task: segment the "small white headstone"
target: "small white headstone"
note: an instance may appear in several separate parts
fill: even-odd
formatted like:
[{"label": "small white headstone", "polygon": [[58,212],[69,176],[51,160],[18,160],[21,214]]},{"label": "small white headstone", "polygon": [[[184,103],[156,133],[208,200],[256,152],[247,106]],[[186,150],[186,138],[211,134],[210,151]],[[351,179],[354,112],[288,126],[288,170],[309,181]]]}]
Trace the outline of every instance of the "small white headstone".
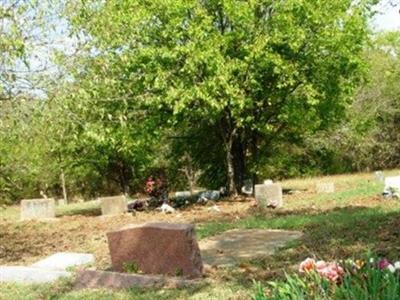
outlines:
[{"label": "small white headstone", "polygon": [[273,184],[261,184],[255,185],[255,197],[257,202],[260,207],[269,207],[267,206],[276,207],[281,207],[283,204],[283,197],[282,188],[280,184],[276,183],[271,183]]},{"label": "small white headstone", "polygon": [[126,197],[123,195],[119,196],[117,196],[105,197],[99,198],[101,205],[102,216],[103,215],[110,215],[121,214],[127,212],[127,204]]},{"label": "small white headstone", "polygon": [[385,180],[385,177],[383,171],[378,171],[374,172],[375,181],[376,180],[382,182],[386,181]]},{"label": "small white headstone", "polygon": [[264,184],[267,185],[273,184],[273,181],[270,179],[266,179],[268,180],[264,180]]},{"label": "small white headstone", "polygon": [[55,218],[55,203],[54,199],[50,198],[48,199],[37,199],[21,200],[21,220],[42,219],[51,218]]},{"label": "small white headstone", "polygon": [[19,266],[0,266],[0,282],[6,283],[14,283],[35,284],[48,283],[53,282],[63,277],[67,277],[71,276],[71,273],[64,271],[54,270],[50,270],[38,268]]},{"label": "small white headstone", "polygon": [[63,252],[59,252],[35,263],[30,266],[33,267],[45,269],[58,270],[65,270],[70,267],[78,266],[88,264],[94,262],[94,257],[92,254],[82,253]]},{"label": "small white headstone", "polygon": [[318,194],[323,193],[334,193],[335,191],[335,184],[332,182],[320,182],[316,184],[316,191]]},{"label": "small white headstone", "polygon": [[390,196],[391,196],[395,194],[399,194],[400,192],[400,176],[396,176],[392,177],[386,177],[385,180],[384,194]]}]

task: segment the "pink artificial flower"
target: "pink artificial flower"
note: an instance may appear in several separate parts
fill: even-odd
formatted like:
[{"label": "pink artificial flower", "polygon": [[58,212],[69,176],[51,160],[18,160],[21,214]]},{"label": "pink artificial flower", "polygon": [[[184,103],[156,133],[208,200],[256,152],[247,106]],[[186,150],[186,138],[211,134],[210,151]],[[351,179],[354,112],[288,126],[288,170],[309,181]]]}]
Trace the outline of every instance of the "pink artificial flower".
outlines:
[{"label": "pink artificial flower", "polygon": [[337,282],[342,278],[345,273],[342,267],[337,264],[336,262],[331,262],[329,263],[322,260],[316,262],[314,259],[308,258],[307,259],[303,261],[300,265],[299,270],[300,273],[306,273],[310,272],[314,270],[322,277],[327,279],[332,282]]},{"label": "pink artificial flower", "polygon": [[389,265],[391,265],[390,261],[388,259],[384,258],[382,258],[378,263],[378,268],[382,270],[386,269]]},{"label": "pink artificial flower", "polygon": [[299,268],[299,272],[302,273],[307,273],[315,269],[316,264],[314,259],[310,258],[306,258],[300,265]]},{"label": "pink artificial flower", "polygon": [[328,263],[322,260],[320,260],[316,262],[316,267],[317,271],[325,268],[329,265]]},{"label": "pink artificial flower", "polygon": [[330,281],[332,282],[336,282],[344,275],[344,271],[342,267],[341,267],[336,263],[325,263],[325,266],[322,266],[321,264],[321,268],[317,269],[317,271],[321,277],[325,277],[326,278]]}]

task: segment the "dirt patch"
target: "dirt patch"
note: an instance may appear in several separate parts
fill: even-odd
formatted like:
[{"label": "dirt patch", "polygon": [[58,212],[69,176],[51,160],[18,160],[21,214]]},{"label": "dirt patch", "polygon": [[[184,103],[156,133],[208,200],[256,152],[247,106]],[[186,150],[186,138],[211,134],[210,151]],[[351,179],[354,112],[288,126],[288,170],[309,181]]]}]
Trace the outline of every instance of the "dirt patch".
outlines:
[{"label": "dirt patch", "polygon": [[56,252],[77,252],[94,253],[96,260],[96,267],[103,269],[109,268],[111,264],[106,236],[106,232],[119,228],[128,224],[137,224],[147,222],[159,222],[192,223],[197,224],[207,222],[211,220],[228,220],[242,218],[248,215],[248,209],[251,205],[250,201],[226,201],[217,203],[222,212],[215,212],[207,206],[196,205],[173,214],[165,214],[158,211],[138,212],[134,215],[130,214],[125,214],[113,216],[90,216],[86,215],[64,216],[48,222],[31,221],[23,222],[0,222],[0,265],[23,265],[32,263]]}]

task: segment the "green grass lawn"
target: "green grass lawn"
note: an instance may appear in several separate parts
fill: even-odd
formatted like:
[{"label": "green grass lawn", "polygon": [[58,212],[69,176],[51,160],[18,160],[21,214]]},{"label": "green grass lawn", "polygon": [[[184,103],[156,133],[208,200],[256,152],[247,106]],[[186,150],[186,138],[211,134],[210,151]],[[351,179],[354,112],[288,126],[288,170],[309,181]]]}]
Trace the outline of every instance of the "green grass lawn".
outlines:
[{"label": "green grass lawn", "polygon": [[[318,179],[290,180],[282,182],[285,188],[300,189],[301,191],[284,197],[285,208],[277,210],[261,210],[249,208],[246,214],[239,217],[221,218],[197,223],[197,236],[202,239],[233,228],[254,228],[300,230],[305,234],[301,240],[292,243],[281,249],[274,255],[260,259],[245,261],[237,267],[217,270],[202,283],[194,287],[182,289],[136,289],[119,291],[101,290],[74,290],[71,281],[63,281],[53,285],[43,285],[29,286],[10,284],[0,284],[0,299],[222,299],[250,299],[254,291],[254,281],[265,282],[283,278],[285,272],[293,272],[304,258],[314,256],[327,260],[357,257],[368,251],[397,260],[400,256],[400,201],[386,200],[379,196],[383,188],[382,184],[374,181],[372,174],[355,174],[328,177],[320,180],[334,180],[338,190],[332,194],[316,194],[311,190]],[[87,216],[98,214],[98,205],[94,202],[57,207],[57,216],[72,216],[76,214]],[[7,226],[16,226],[9,222],[19,215],[15,207],[6,210]],[[397,170],[385,173],[398,174]],[[36,226],[38,231],[43,227]]]}]

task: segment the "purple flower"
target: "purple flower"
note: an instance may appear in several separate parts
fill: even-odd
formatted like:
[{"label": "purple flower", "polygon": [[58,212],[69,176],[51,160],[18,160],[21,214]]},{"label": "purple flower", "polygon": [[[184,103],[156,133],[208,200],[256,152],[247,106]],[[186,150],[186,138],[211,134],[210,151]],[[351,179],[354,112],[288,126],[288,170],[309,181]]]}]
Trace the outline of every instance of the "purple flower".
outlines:
[{"label": "purple flower", "polygon": [[387,269],[390,264],[391,266],[391,262],[388,259],[384,258],[382,258],[378,263],[378,268],[382,270],[386,269],[386,267]]}]

